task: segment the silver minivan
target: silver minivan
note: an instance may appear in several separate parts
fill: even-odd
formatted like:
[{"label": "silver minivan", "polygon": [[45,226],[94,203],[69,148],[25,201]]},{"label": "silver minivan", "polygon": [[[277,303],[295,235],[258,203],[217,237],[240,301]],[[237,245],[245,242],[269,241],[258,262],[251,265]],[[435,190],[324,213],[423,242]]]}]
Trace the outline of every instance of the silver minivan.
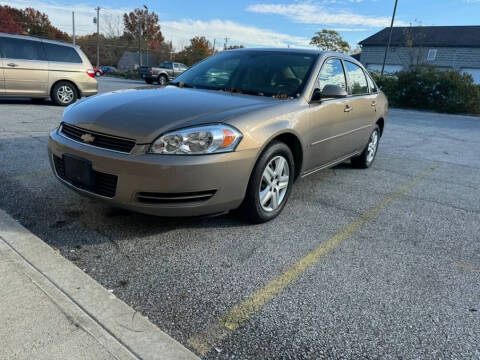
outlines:
[{"label": "silver minivan", "polygon": [[57,104],[63,106],[69,105],[81,97],[95,95],[98,91],[98,86],[92,66],[86,55],[79,48],[65,42],[42,39],[28,36],[0,33],[0,97],[50,98]]}]

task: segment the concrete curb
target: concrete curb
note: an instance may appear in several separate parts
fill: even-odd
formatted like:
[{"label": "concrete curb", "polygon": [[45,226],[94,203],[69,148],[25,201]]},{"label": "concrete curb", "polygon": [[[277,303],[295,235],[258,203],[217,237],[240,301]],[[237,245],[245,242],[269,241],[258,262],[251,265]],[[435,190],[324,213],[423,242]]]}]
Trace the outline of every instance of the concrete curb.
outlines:
[{"label": "concrete curb", "polygon": [[49,246],[18,223],[2,210],[0,210],[0,247],[11,249],[10,256],[17,262],[23,262],[25,272],[58,307],[61,311],[72,319],[75,323],[92,336],[111,354],[117,359],[150,359],[154,360],[175,359],[186,360],[199,358],[186,348],[163,332],[146,318],[118,299],[80,269],[57,253]]}]

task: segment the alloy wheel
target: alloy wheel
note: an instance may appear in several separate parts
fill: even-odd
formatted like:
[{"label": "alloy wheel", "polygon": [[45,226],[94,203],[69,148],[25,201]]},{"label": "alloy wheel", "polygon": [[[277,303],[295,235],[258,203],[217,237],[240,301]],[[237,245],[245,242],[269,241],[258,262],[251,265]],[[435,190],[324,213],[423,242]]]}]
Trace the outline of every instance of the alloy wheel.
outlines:
[{"label": "alloy wheel", "polygon": [[367,148],[367,154],[366,159],[368,164],[370,164],[374,159],[377,150],[378,140],[378,130],[374,130],[371,135]]},{"label": "alloy wheel", "polygon": [[57,94],[58,97],[61,102],[66,104],[72,101],[74,97],[74,93],[73,89],[68,86],[64,86],[66,85],[62,86],[58,89]]},{"label": "alloy wheel", "polygon": [[263,172],[259,190],[259,198],[262,209],[268,212],[271,212],[277,209],[282,203],[288,190],[290,170],[287,160],[282,156],[277,156],[269,161]]}]

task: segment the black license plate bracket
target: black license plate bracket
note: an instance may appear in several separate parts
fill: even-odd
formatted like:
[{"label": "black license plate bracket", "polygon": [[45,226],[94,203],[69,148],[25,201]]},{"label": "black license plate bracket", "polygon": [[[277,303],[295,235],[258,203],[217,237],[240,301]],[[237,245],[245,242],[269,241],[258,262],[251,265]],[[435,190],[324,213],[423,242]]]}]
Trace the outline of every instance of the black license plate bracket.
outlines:
[{"label": "black license plate bracket", "polygon": [[68,154],[64,154],[63,158],[65,173],[66,178],[71,181],[73,185],[89,189],[92,189],[94,186],[94,176],[91,161],[72,155]]}]

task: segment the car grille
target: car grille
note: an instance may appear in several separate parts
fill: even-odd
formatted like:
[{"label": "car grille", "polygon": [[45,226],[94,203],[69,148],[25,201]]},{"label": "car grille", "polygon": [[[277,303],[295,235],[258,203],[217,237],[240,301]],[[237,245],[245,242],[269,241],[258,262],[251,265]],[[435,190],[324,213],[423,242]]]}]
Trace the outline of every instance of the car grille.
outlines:
[{"label": "car grille", "polygon": [[[135,145],[135,141],[131,139],[120,138],[86,130],[73,126],[63,123],[61,127],[61,133],[65,136],[73,140],[105,149],[117,151],[126,153],[130,153]],[[82,138],[82,136],[88,134],[94,139],[90,142],[85,142]]]},{"label": "car grille", "polygon": [[57,174],[60,178],[78,188],[86,190],[105,197],[114,198],[116,191],[118,176],[104,173],[93,170],[94,178],[94,184],[93,188],[87,188],[72,184],[72,182],[65,175],[64,163],[63,158],[53,155],[53,159],[55,168]]},{"label": "car grille", "polygon": [[209,199],[215,194],[216,190],[210,190],[208,191],[193,192],[183,193],[160,193],[144,192],[140,192],[136,194],[136,198],[138,202],[153,204],[166,204],[189,203],[195,203],[207,201]]}]

